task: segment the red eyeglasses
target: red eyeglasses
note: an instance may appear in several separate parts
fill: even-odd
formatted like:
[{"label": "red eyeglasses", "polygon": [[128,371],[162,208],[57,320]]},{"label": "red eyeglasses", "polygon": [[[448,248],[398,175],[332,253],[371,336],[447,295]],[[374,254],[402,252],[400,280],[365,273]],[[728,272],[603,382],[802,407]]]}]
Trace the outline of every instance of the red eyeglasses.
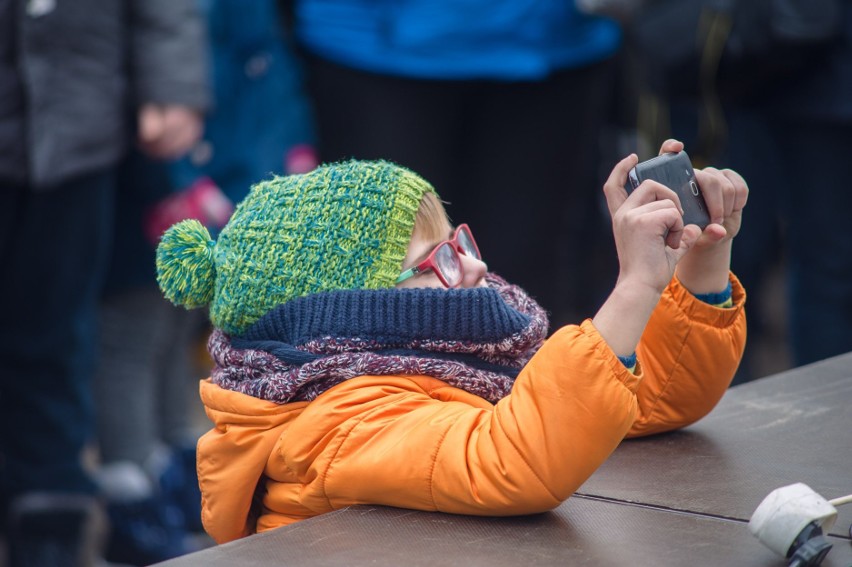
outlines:
[{"label": "red eyeglasses", "polygon": [[429,269],[433,270],[440,281],[446,288],[454,288],[459,286],[462,282],[464,275],[463,265],[459,253],[481,261],[481,254],[467,224],[461,224],[456,229],[452,238],[437,244],[426,259],[415,266],[402,272],[395,282],[398,284]]}]

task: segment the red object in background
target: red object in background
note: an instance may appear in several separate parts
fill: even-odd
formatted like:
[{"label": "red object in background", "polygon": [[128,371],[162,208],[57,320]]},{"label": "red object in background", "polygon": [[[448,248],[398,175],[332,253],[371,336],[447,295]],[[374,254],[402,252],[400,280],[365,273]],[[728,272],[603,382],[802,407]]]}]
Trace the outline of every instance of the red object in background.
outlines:
[{"label": "red object in background", "polygon": [[309,172],[316,168],[319,164],[318,156],[315,150],[311,145],[305,144],[294,145],[286,154],[284,161],[285,170],[286,174],[301,174]]},{"label": "red object in background", "polygon": [[227,222],[234,209],[234,204],[209,177],[201,177],[187,188],[164,199],[151,208],[144,220],[144,230],[149,241],[155,244],[159,242],[162,233],[174,224],[186,219],[195,219],[211,229],[221,229]]}]

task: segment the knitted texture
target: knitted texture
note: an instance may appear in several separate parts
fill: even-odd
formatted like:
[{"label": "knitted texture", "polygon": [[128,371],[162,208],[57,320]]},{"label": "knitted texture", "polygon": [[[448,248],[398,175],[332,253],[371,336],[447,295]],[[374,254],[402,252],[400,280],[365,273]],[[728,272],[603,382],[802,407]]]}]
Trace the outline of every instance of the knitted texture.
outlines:
[{"label": "knitted texture", "polygon": [[158,281],[166,297],[177,304],[195,307],[210,303],[210,317],[214,326],[230,334],[239,334],[273,308],[299,297],[330,290],[377,289],[392,288],[401,270],[413,229],[415,217],[423,195],[434,190],[426,181],[407,169],[384,161],[353,161],[323,165],[308,174],[276,178],[256,184],[235,212],[214,244],[207,232],[183,221],[165,233],[158,247],[157,265]]},{"label": "knitted texture", "polygon": [[220,331],[214,331],[207,345],[215,363],[211,380],[220,387],[278,403],[312,399],[342,381],[364,375],[422,375],[435,377],[494,403],[509,393],[519,371],[544,342],[548,324],[546,314],[524,291],[489,273],[487,288],[449,290],[439,289],[392,290],[369,292],[338,292],[307,297],[275,309],[246,331],[243,336],[232,338]]},{"label": "knitted texture", "polygon": [[177,223],[166,231],[157,250],[157,277],[166,298],[176,304],[191,308],[200,307],[209,303],[212,298],[215,278],[213,258],[213,249],[215,244],[206,228],[197,220],[191,219]]}]

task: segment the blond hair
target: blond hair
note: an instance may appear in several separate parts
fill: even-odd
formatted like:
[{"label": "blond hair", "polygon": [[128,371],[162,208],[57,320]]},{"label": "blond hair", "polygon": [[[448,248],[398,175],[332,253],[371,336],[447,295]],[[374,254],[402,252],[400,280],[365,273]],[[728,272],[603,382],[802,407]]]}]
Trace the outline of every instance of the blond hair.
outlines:
[{"label": "blond hair", "polygon": [[423,194],[419,208],[415,217],[414,232],[426,239],[436,241],[447,239],[452,229],[452,226],[442,202],[436,193],[429,191]]}]

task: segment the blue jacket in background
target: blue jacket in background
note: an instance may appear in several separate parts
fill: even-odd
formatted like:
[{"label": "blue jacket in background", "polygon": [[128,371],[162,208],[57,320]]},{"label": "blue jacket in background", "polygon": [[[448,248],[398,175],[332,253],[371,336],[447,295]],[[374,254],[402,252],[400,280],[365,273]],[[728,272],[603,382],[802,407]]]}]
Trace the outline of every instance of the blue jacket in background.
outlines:
[{"label": "blue jacket in background", "polygon": [[618,25],[612,20],[578,13],[573,0],[456,0],[449,2],[430,0],[295,0],[295,28],[297,39],[309,51],[332,62],[365,71],[423,79],[454,79],[539,80],[561,69],[581,67],[605,59],[613,54],[620,45],[621,35]]},{"label": "blue jacket in background", "polygon": [[201,175],[209,176],[235,203],[245,197],[251,185],[273,174],[283,175],[285,155],[294,146],[316,144],[312,108],[303,90],[303,78],[300,63],[287,40],[275,0],[203,0],[202,5],[209,27],[214,106],[205,123],[204,139],[189,156],[171,167],[176,189],[185,188]]}]

